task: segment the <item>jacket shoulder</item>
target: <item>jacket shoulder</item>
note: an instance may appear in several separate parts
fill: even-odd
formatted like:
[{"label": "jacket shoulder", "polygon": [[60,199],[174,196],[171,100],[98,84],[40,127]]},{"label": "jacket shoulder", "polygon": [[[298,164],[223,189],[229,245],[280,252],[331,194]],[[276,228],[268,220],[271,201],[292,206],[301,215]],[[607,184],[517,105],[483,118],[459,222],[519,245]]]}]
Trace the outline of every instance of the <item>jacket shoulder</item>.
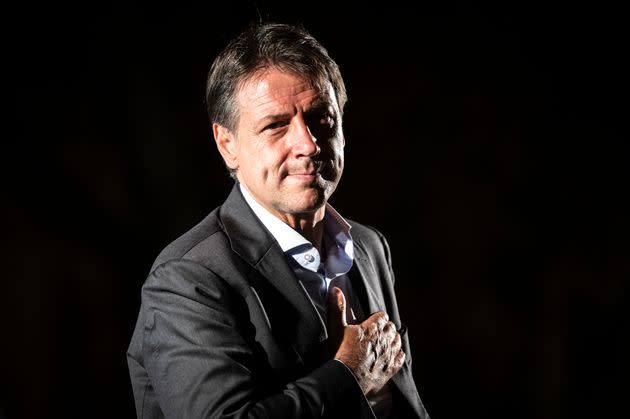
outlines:
[{"label": "jacket shoulder", "polygon": [[391,267],[391,254],[389,245],[383,234],[375,227],[355,222],[351,220],[347,220],[352,227],[350,232],[352,236],[355,246],[355,256],[359,259],[363,258],[369,260],[377,272],[387,272],[393,281],[393,273]]},{"label": "jacket shoulder", "polygon": [[383,234],[376,228],[372,226],[356,222],[352,220],[346,219],[347,222],[351,225],[351,229],[350,233],[354,241],[361,243],[367,244],[374,243],[379,243],[385,241]]},{"label": "jacket shoulder", "polygon": [[198,250],[201,248],[221,248],[223,243],[228,243],[219,215],[219,211],[221,207],[217,207],[200,222],[166,246],[159,254],[152,265],[150,272],[152,272],[158,267],[173,259],[186,259],[203,264],[199,256],[205,253]]}]

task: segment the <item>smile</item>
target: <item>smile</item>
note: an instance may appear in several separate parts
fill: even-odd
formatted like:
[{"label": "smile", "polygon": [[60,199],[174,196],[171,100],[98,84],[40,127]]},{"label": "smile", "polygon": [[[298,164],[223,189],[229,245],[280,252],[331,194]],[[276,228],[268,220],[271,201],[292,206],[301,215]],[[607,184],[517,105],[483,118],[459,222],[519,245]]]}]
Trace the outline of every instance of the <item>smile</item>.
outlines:
[{"label": "smile", "polygon": [[287,176],[295,179],[308,181],[316,179],[319,175],[319,173],[317,172],[313,172],[309,173],[304,173],[290,174]]}]

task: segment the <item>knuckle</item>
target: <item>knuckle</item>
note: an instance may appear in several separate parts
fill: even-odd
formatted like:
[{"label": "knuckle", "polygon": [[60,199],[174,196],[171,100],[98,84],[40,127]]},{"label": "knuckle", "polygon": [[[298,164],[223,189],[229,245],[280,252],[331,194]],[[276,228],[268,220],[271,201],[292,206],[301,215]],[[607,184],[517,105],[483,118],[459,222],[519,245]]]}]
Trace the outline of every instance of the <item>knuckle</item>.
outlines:
[{"label": "knuckle", "polygon": [[367,329],[366,331],[363,327],[359,327],[357,331],[357,340],[360,342],[362,342],[366,340],[367,334]]},{"label": "knuckle", "polygon": [[375,314],[375,321],[379,323],[386,323],[389,319],[387,315],[384,311],[380,311],[376,313]]}]

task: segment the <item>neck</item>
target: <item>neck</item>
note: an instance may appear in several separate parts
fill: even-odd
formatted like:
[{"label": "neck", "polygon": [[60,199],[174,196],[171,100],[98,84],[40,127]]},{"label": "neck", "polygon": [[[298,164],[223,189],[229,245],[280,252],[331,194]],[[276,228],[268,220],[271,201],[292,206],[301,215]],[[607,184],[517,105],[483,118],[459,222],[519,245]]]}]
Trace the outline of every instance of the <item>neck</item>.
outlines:
[{"label": "neck", "polygon": [[241,183],[251,197],[260,205],[283,222],[299,233],[311,243],[321,254],[323,241],[323,221],[326,210],[325,203],[318,208],[311,212],[295,213],[288,213],[280,210],[270,205],[266,205],[263,201],[257,199],[251,191],[247,188],[245,184]]},{"label": "neck", "polygon": [[325,206],[323,206],[313,213],[299,214],[276,214],[284,222],[303,236],[321,253],[323,238],[323,220],[325,212]]}]

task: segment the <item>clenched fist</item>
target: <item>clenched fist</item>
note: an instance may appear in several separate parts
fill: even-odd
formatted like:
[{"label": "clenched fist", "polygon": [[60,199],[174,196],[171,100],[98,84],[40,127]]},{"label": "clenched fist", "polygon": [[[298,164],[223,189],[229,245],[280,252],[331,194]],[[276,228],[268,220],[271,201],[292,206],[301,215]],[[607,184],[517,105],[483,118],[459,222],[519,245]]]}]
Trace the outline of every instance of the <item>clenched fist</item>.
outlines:
[{"label": "clenched fist", "polygon": [[328,303],[328,322],[329,340],[334,358],[342,362],[353,371],[364,394],[379,390],[386,384],[388,380],[400,370],[405,360],[405,354],[401,348],[401,338],[394,325],[389,319],[386,313],[382,311],[375,313],[362,323],[358,325],[348,325],[346,321],[346,301],[342,291],[334,286],[329,292]]}]

